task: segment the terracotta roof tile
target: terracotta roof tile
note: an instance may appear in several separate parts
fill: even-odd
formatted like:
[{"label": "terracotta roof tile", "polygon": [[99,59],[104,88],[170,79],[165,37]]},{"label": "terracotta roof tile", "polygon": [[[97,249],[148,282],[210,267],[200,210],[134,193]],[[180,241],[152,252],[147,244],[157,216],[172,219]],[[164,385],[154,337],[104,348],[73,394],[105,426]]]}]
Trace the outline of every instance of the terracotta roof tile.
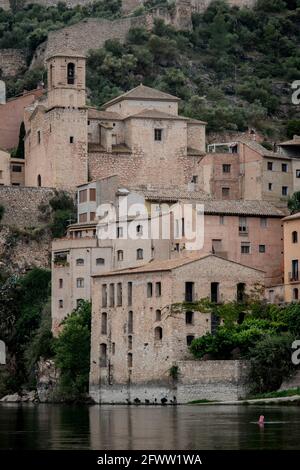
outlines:
[{"label": "terracotta roof tile", "polygon": [[172,101],[180,101],[179,98],[169,94],[153,88],[140,84],[140,85],[117,97],[109,101],[103,105],[103,109],[105,109],[109,106],[118,102],[122,100],[131,99],[153,100]]}]

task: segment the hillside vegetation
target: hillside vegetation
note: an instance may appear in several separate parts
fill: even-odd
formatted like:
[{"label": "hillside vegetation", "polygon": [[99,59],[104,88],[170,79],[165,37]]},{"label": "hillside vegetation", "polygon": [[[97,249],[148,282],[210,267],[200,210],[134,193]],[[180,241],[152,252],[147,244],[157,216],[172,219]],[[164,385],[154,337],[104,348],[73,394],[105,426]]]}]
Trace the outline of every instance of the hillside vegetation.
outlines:
[{"label": "hillside vegetation", "polygon": [[[143,83],[177,95],[182,98],[181,111],[185,115],[208,121],[208,131],[220,132],[225,130],[242,131],[252,126],[261,131],[271,141],[300,132],[300,107],[292,104],[292,82],[300,79],[300,0],[258,0],[255,9],[231,7],[220,1],[215,2],[202,14],[194,14],[192,31],[180,32],[158,20],[151,32],[141,27],[130,30],[125,46],[113,39],[108,41],[103,49],[91,51],[88,61],[87,83],[90,103],[99,106],[112,97],[137,85]],[[34,5],[16,13],[0,12],[0,47],[27,47],[29,58],[38,44],[46,38],[48,31],[76,22],[85,17],[99,16],[113,19],[120,15],[120,0],[99,1],[93,6],[68,9],[63,5],[49,8]],[[39,68],[26,73],[23,77],[8,83],[8,93],[12,95],[21,91],[22,87],[31,88],[45,75]],[[153,0],[148,2],[148,8],[159,2]],[[134,14],[144,13],[145,7]]]}]

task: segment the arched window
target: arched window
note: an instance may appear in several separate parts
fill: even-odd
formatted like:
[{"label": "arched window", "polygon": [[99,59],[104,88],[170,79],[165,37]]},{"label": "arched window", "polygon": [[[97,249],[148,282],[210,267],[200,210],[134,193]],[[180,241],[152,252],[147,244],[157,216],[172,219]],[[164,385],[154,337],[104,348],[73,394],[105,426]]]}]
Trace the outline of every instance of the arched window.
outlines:
[{"label": "arched window", "polygon": [[119,261],[123,261],[124,255],[124,254],[123,250],[118,250],[117,253],[117,260]]},{"label": "arched window", "polygon": [[101,317],[101,334],[106,335],[107,333],[107,314],[106,312],[102,312]]},{"label": "arched window", "polygon": [[161,321],[161,310],[157,309],[156,312],[156,321]]},{"label": "arched window", "polygon": [[97,258],[96,261],[96,265],[104,265],[105,264],[105,260],[102,258]]},{"label": "arched window", "polygon": [[136,232],[138,235],[142,235],[143,233],[143,226],[140,224],[136,226]]},{"label": "arched window", "polygon": [[161,327],[156,327],[154,330],[154,337],[155,341],[161,341],[163,336],[163,331]]},{"label": "arched window", "polygon": [[37,180],[37,186],[40,187],[41,187],[41,175],[38,175]]},{"label": "arched window", "polygon": [[298,243],[298,233],[297,231],[293,231],[292,234],[292,242],[294,243]]},{"label": "arched window", "polygon": [[143,258],[143,249],[139,248],[138,250],[137,248],[137,260],[142,260]]},{"label": "arched window", "polygon": [[293,291],[293,300],[299,300],[299,292],[298,288],[294,288]]},{"label": "arched window", "polygon": [[79,266],[80,266],[84,265],[84,259],[82,258],[78,258],[76,261],[76,265]]},{"label": "arched window", "polygon": [[105,343],[101,343],[103,344],[100,344],[100,367],[106,367],[107,365],[107,345]]},{"label": "arched window", "polygon": [[67,68],[67,83],[70,84],[74,84],[75,82],[75,64],[73,63],[68,63]]}]

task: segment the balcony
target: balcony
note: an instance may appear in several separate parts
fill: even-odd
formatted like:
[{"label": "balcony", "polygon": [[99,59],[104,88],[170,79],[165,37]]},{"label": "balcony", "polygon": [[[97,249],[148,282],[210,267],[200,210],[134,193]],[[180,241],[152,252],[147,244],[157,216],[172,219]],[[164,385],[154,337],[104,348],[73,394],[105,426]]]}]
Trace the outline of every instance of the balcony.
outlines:
[{"label": "balcony", "polygon": [[298,272],[292,273],[294,272],[289,272],[288,275],[289,282],[293,283],[294,282],[299,282],[299,274]]}]

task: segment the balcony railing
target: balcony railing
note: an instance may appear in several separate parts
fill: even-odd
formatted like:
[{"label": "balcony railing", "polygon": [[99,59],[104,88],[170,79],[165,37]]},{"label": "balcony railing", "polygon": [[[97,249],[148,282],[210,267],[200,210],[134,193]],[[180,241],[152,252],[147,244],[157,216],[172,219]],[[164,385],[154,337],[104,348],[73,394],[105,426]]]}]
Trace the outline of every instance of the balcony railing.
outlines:
[{"label": "balcony railing", "polygon": [[289,272],[288,276],[289,282],[298,282],[299,280],[299,273],[297,272],[295,273]]}]

